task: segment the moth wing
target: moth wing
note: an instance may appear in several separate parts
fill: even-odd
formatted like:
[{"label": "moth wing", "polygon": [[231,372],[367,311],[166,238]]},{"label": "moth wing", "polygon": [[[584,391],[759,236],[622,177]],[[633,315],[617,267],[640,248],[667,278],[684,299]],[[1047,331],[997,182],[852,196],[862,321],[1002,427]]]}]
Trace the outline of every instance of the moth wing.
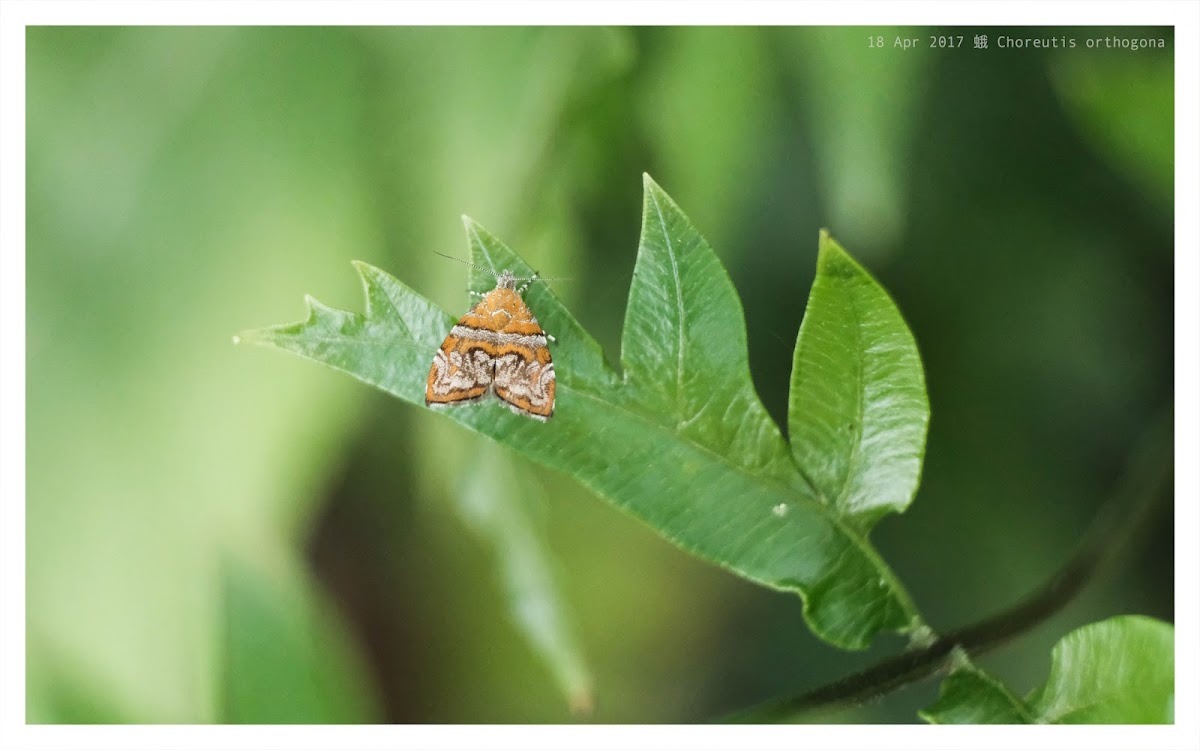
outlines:
[{"label": "moth wing", "polygon": [[[494,393],[514,412],[547,422],[554,412],[555,382],[554,366],[547,346],[540,346],[521,353],[508,352],[497,357],[495,364]],[[521,354],[531,354],[533,358],[527,359]]]},{"label": "moth wing", "polygon": [[[491,389],[494,376],[494,357],[485,344],[455,334],[453,330],[444,340],[435,354],[427,380],[425,400],[427,406],[436,407],[467,403],[481,398]],[[473,310],[458,321],[459,327],[465,324],[477,311]]]}]

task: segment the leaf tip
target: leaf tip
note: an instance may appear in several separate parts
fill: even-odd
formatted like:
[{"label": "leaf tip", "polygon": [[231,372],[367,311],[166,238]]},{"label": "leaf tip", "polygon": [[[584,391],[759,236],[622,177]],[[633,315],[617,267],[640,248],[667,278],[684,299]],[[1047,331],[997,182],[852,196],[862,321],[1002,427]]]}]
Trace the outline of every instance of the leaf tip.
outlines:
[{"label": "leaf tip", "polygon": [[350,260],[351,264],[364,286],[364,289],[369,289],[373,279],[377,277],[380,272],[379,269],[364,261],[358,260]]},{"label": "leaf tip", "polygon": [[243,344],[263,345],[272,343],[274,335],[278,326],[244,330],[232,336],[232,343],[236,346]]},{"label": "leaf tip", "polygon": [[863,271],[860,266],[852,257],[832,236],[828,229],[822,227],[819,231],[817,269],[819,273],[845,275]]},{"label": "leaf tip", "polygon": [[313,325],[317,320],[321,313],[333,313],[334,309],[323,303],[311,294],[304,294],[304,300],[306,315],[303,325]]},{"label": "leaf tip", "polygon": [[820,254],[840,250],[843,252],[845,251],[833,237],[829,229],[823,227],[819,229],[818,248]]},{"label": "leaf tip", "polygon": [[643,172],[643,182],[644,194],[647,199],[653,195],[660,196],[665,196],[666,194],[662,187],[652,178],[648,172]]},{"label": "leaf tip", "polygon": [[468,249],[473,261],[482,264],[480,259],[475,256],[484,248],[485,243],[490,239],[494,239],[490,232],[477,221],[464,213],[461,217],[466,234],[468,245]]},{"label": "leaf tip", "polygon": [[643,226],[648,216],[655,215],[660,222],[669,216],[687,220],[682,209],[668,193],[647,173],[643,173],[644,192],[643,197]]}]

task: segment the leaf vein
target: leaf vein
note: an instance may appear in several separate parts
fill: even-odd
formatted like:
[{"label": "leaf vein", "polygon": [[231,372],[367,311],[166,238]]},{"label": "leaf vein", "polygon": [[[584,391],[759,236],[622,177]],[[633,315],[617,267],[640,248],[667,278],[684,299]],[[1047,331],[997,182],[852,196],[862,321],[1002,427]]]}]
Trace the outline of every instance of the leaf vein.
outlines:
[{"label": "leaf vein", "polygon": [[684,392],[685,350],[685,317],[682,285],[678,262],[662,210],[657,197],[651,189],[646,192],[654,206],[662,232],[667,253],[672,268],[678,320],[677,360],[676,381],[675,406],[676,417],[681,420],[683,416],[683,410],[680,402]]}]

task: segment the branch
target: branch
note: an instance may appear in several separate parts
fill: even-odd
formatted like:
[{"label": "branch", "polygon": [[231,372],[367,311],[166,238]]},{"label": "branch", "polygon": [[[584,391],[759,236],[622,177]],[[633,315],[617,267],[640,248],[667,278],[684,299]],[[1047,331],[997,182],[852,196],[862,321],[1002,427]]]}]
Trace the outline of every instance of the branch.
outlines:
[{"label": "branch", "polygon": [[1043,622],[1070,602],[1146,521],[1171,484],[1173,463],[1173,406],[1151,423],[1130,461],[1122,479],[1096,515],[1076,554],[1044,585],[1019,604],[993,616],[940,637],[927,646],[899,654],[858,673],[793,696],[773,700],[726,717],[723,721],[738,723],[767,723],[805,718],[868,702],[903,686],[923,679],[941,668],[956,646],[974,656],[988,651]]}]

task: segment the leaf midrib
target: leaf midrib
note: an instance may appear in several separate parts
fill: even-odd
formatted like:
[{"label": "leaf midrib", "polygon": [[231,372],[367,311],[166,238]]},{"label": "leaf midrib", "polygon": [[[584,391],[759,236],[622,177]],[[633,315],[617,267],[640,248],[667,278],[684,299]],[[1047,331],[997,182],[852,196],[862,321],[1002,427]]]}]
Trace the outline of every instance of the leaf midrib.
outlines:
[{"label": "leaf midrib", "polygon": [[680,425],[684,421],[682,417],[683,411],[680,400],[684,391],[683,383],[684,379],[685,343],[685,317],[682,286],[677,260],[659,201],[653,190],[647,190],[648,199],[653,203],[672,269],[677,310],[678,324],[677,328],[678,332],[675,407],[675,415]]},{"label": "leaf midrib", "polygon": [[[865,408],[864,404],[865,394],[864,357],[855,357],[856,379],[855,396],[856,400],[855,415],[851,452],[842,484],[834,503],[835,507],[845,515],[851,515],[846,508],[851,485],[851,479],[860,460]],[[856,345],[854,351],[863,351],[862,344],[861,316],[853,293],[847,295],[849,299],[849,308],[854,320],[853,328]]]}]

